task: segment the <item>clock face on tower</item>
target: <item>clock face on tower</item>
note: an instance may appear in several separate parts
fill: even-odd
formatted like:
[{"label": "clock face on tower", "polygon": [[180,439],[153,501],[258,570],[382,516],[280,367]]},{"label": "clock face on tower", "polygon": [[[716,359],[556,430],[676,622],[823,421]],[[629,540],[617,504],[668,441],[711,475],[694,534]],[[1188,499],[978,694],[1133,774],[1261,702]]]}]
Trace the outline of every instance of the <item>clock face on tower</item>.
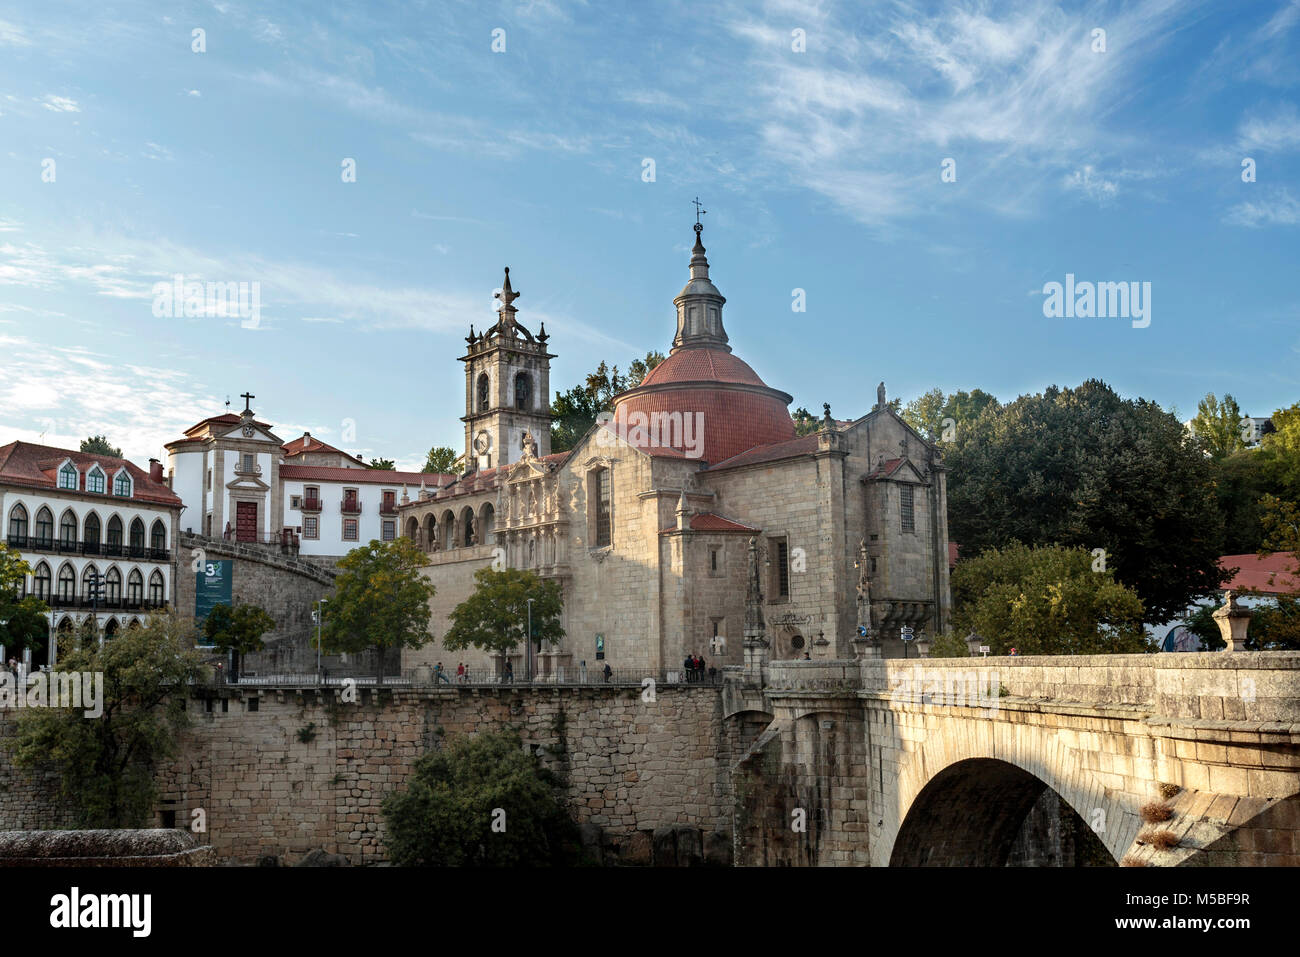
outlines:
[{"label": "clock face on tower", "polygon": [[491,446],[491,438],[487,431],[483,430],[478,433],[474,440],[474,449],[481,455],[487,454]]}]

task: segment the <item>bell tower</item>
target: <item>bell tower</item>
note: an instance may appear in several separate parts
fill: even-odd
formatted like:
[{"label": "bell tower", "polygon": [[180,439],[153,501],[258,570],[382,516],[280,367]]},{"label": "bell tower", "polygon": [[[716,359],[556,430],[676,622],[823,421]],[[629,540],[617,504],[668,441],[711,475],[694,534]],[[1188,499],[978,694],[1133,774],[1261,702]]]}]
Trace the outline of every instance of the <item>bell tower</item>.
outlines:
[{"label": "bell tower", "polygon": [[556,357],[547,351],[547,336],[543,323],[536,337],[517,320],[514,302],[521,294],[513,291],[507,266],[502,290],[494,296],[499,300],[498,321],[484,333],[476,334],[471,324],[467,352],[461,359],[466,368],[465,462],[467,472],[516,463],[531,453],[542,457],[550,453],[549,359]]}]

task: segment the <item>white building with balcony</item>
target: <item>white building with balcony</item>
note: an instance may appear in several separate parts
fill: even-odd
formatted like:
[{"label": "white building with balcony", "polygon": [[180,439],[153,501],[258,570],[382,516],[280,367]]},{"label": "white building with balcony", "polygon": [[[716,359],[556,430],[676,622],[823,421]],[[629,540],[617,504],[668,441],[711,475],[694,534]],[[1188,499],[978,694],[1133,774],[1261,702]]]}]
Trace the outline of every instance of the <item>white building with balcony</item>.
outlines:
[{"label": "white building with balcony", "polygon": [[[101,634],[109,638],[120,629],[141,623],[151,610],[165,608],[174,601],[177,560],[175,546],[182,501],[164,482],[161,464],[153,459],[148,473],[127,460],[23,442],[0,446],[0,514],[3,518],[7,545],[21,553],[32,569],[23,584],[23,593],[38,596],[52,608],[49,617],[53,636],[71,631],[93,617]],[[97,575],[103,583],[98,590],[90,587]]]}]

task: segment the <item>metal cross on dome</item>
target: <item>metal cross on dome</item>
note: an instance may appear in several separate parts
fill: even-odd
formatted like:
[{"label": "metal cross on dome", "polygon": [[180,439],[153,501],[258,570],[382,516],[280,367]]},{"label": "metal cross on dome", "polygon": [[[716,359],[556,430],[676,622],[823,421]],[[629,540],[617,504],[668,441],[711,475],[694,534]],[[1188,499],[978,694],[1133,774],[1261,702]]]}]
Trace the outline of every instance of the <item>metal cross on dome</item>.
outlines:
[{"label": "metal cross on dome", "polygon": [[256,396],[246,392],[246,393],[241,394],[240,398],[241,397],[245,398],[246,402],[245,412],[251,412],[250,404],[252,399]]},{"label": "metal cross on dome", "polygon": [[697,218],[697,225],[701,225],[700,216],[707,213],[707,210],[703,210],[701,202],[697,197],[692,202],[696,208]]}]

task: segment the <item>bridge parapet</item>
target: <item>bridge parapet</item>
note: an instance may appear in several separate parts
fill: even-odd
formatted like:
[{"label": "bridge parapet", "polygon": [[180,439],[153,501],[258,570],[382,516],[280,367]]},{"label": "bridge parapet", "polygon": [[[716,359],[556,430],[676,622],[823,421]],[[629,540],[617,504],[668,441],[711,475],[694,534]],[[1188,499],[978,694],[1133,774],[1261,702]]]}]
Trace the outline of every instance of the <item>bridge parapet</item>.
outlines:
[{"label": "bridge parapet", "polygon": [[778,661],[770,663],[767,690],[778,692],[785,691],[854,692],[862,687],[863,676],[860,663],[854,660],[820,659],[807,660]]}]

